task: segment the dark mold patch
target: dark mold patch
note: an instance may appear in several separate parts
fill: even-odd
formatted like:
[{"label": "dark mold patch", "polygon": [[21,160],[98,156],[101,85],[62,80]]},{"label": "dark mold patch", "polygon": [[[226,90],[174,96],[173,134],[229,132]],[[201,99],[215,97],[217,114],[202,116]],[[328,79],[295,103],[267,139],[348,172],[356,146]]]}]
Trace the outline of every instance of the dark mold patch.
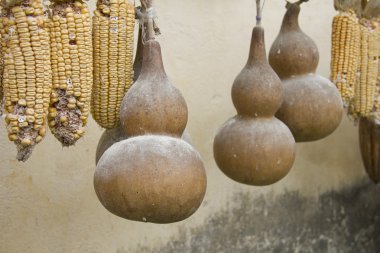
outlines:
[{"label": "dark mold patch", "polygon": [[166,253],[249,253],[253,252],[296,253],[331,253],[339,252],[352,253],[372,253],[380,252],[380,188],[368,183],[363,183],[356,186],[337,192],[329,192],[322,195],[318,198],[307,198],[296,192],[286,192],[282,195],[275,198],[264,196],[255,199],[248,193],[237,193],[231,202],[229,207],[215,213],[201,226],[191,229],[180,229],[179,233],[164,245],[139,245],[133,252],[151,253],[155,252]]}]

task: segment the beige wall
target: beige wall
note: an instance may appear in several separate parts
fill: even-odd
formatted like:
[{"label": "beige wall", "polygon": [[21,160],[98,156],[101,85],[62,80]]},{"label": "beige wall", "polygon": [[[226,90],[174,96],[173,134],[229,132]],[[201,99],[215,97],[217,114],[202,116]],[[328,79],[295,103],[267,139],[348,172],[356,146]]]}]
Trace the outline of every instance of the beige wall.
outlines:
[{"label": "beige wall", "polygon": [[[102,207],[94,192],[92,182],[96,146],[102,130],[91,119],[86,136],[75,147],[63,149],[51,134],[35,150],[33,156],[26,164],[15,161],[15,147],[7,139],[3,121],[0,125],[0,253],[58,253],[62,252],[79,253],[119,253],[130,252],[138,244],[154,245],[166,241],[181,228],[186,228],[200,224],[211,217],[215,211],[223,207],[235,191],[247,191],[254,197],[261,193],[278,194],[286,189],[297,190],[309,196],[315,196],[326,191],[351,184],[365,175],[360,159],[357,136],[357,128],[345,118],[338,130],[330,137],[322,141],[297,145],[297,158],[294,168],[286,178],[274,186],[260,188],[243,186],[228,179],[217,169],[212,154],[212,141],[219,126],[235,113],[230,96],[230,88],[235,77],[244,65],[247,58],[251,32],[254,24],[254,0],[231,1],[223,0],[194,0],[190,1],[156,0],[162,34],[158,39],[161,44],[167,73],[173,82],[182,92],[187,101],[190,114],[188,128],[195,146],[200,152],[206,165],[208,177],[208,188],[204,203],[197,213],[186,221],[172,225],[154,225],[127,221],[113,216]],[[303,30],[315,40],[320,50],[320,63],[318,72],[328,78],[329,72],[331,20],[334,14],[331,0],[313,0],[304,5],[300,20]],[[284,10],[284,1],[267,1],[263,15],[263,24],[266,30],[267,50],[278,32]]]}]

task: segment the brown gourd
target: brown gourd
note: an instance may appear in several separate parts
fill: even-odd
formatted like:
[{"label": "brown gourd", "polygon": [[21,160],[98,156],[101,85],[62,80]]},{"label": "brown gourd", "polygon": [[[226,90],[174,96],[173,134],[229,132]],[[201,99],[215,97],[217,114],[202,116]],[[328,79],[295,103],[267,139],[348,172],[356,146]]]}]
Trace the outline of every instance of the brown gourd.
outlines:
[{"label": "brown gourd", "polygon": [[110,147],[99,160],[94,177],[94,185],[98,198],[105,208],[114,214],[130,220],[157,223],[170,223],[184,220],[193,214],[199,207],[205,194],[206,186],[206,175],[203,163],[199,154],[193,147],[179,138],[185,129],[187,121],[187,106],[181,94],[168,80],[163,67],[160,44],[151,37],[153,33],[151,18],[147,18],[144,25],[148,27],[147,37],[143,50],[143,62],[140,76],[125,96],[121,109],[121,124],[123,129],[130,138],[117,143]]},{"label": "brown gourd", "polygon": [[[105,130],[102,135],[98,143],[96,153],[96,164],[98,164],[99,160],[106,150],[114,144],[120,141],[127,139],[129,137],[125,133],[120,124],[116,128],[112,129]],[[143,48],[142,37],[142,31],[140,27],[139,31],[137,47],[136,55],[133,67],[134,69],[134,81],[136,81],[140,75],[142,64],[143,55],[142,52]],[[182,136],[182,139],[191,145],[191,137],[188,131],[185,129]]]},{"label": "brown gourd", "polygon": [[95,159],[97,165],[99,161],[99,160],[106,150],[114,144],[123,140],[127,139],[128,137],[124,132],[120,125],[119,126],[113,129],[105,130],[101,136],[98,143],[96,151],[96,154]]},{"label": "brown gourd", "polygon": [[261,186],[273,184],[286,176],[294,163],[295,155],[295,141],[288,127],[274,116],[282,102],[282,86],[279,78],[269,65],[266,56],[264,40],[264,29],[260,26],[256,26],[253,30],[249,58],[246,65],[235,80],[232,89],[232,99],[238,114],[226,122],[219,131],[214,140],[214,157],[218,166],[225,175],[238,182],[250,185]]},{"label": "brown gourd", "polygon": [[298,17],[300,12],[300,3],[288,4],[288,8],[283,20],[282,26],[279,34],[271,47],[269,55],[269,63],[281,79],[283,83],[284,91],[284,101],[276,116],[288,126],[292,132],[297,142],[315,141],[328,136],[338,127],[341,121],[343,112],[343,103],[337,88],[327,79],[319,75],[315,74],[319,59],[318,48],[311,38],[301,31],[298,21]]},{"label": "brown gourd", "polygon": [[364,117],[360,119],[359,128],[359,138],[361,154],[365,169],[368,175],[372,181],[376,184],[380,182],[380,125],[378,121],[372,119],[364,118]]}]

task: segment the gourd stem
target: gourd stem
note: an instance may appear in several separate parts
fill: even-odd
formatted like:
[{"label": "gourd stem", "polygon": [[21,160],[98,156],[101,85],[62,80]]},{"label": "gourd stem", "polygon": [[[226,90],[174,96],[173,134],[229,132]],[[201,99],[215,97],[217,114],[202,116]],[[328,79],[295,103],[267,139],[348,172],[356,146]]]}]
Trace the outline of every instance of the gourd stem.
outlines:
[{"label": "gourd stem", "polygon": [[143,23],[142,25],[145,32],[144,41],[154,40],[155,38],[155,23],[153,13],[153,0],[141,0],[143,17]]},{"label": "gourd stem", "polygon": [[288,8],[293,4],[295,4],[299,6],[303,3],[306,2],[310,1],[308,0],[300,0],[294,3],[290,3],[292,2],[287,1],[286,8]]}]

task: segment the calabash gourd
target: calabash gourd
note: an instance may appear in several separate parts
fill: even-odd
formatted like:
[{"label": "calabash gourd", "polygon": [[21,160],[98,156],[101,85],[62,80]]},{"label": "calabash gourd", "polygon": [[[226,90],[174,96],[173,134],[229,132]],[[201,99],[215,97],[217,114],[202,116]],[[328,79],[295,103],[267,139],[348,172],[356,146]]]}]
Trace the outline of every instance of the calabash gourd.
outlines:
[{"label": "calabash gourd", "polygon": [[96,151],[96,164],[98,164],[99,160],[106,150],[114,144],[123,140],[127,139],[128,137],[124,132],[120,125],[119,126],[113,129],[105,130],[101,136],[98,143]]},{"label": "calabash gourd", "polygon": [[374,120],[366,118],[361,118],[359,125],[359,138],[361,154],[365,169],[368,175],[373,182],[377,184],[380,182],[380,123]]},{"label": "calabash gourd", "polygon": [[[129,137],[125,133],[120,124],[116,128],[112,129],[105,130],[102,135],[98,143],[96,153],[96,164],[98,164],[99,160],[106,150],[114,144],[120,141],[127,139]],[[140,26],[138,36],[138,40],[136,53],[135,60],[133,65],[134,71],[134,83],[140,75],[141,70],[142,66],[143,57],[142,50],[143,52],[142,34],[142,30]],[[191,145],[191,137],[188,131],[185,129],[182,136],[182,139]]]},{"label": "calabash gourd", "polygon": [[204,165],[198,152],[189,144],[178,138],[183,132],[186,126],[188,113],[186,103],[180,92],[169,81],[165,73],[162,61],[160,44],[152,38],[144,43],[142,68],[139,78],[125,96],[121,109],[121,124],[124,131],[130,138],[117,143],[110,147],[100,159],[94,177],[94,185],[98,198],[105,208],[116,215],[130,220],[157,223],[169,223],[181,221],[192,215],[199,207],[205,194],[206,186],[206,175]]},{"label": "calabash gourd", "polygon": [[327,79],[319,75],[315,74],[319,59],[319,55],[317,47],[310,37],[301,31],[298,21],[300,10],[299,4],[289,4],[288,9],[284,17],[280,32],[270,50],[269,57],[269,63],[281,79],[283,83],[284,91],[284,101],[276,116],[288,126],[292,132],[297,142],[315,141],[328,136],[338,127],[341,121],[343,112],[343,103],[337,88]]},{"label": "calabash gourd", "polygon": [[227,176],[236,181],[245,184],[258,186],[271,185],[286,176],[294,163],[295,155],[295,141],[288,127],[274,116],[282,102],[282,85],[279,78],[269,65],[266,56],[264,40],[264,29],[260,26],[256,26],[253,30],[250,52],[248,62],[235,80],[232,89],[232,98],[238,114],[226,122],[219,131],[214,140],[214,157],[218,166]]}]

